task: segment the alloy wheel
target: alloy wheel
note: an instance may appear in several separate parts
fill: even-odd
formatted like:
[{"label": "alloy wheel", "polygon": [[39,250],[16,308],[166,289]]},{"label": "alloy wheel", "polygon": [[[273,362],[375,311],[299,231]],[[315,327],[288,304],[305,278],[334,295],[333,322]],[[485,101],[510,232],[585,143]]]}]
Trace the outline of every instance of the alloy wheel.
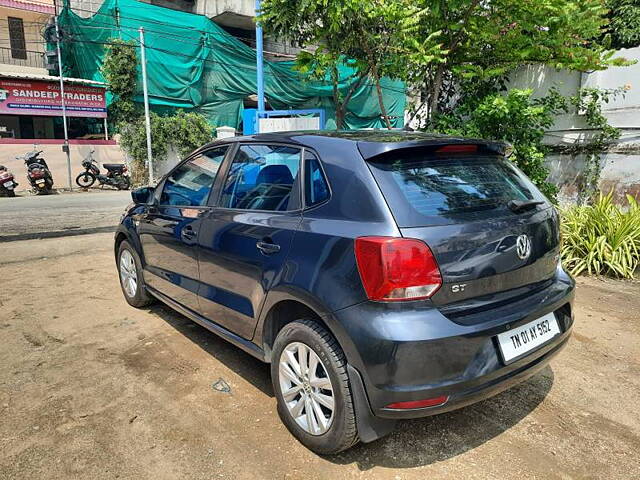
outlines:
[{"label": "alloy wheel", "polygon": [[135,261],[132,254],[127,250],[123,250],[120,257],[120,276],[122,285],[125,292],[129,298],[133,298],[136,294],[137,290],[137,274]]},{"label": "alloy wheel", "polygon": [[335,406],[334,390],[326,368],[319,356],[306,344],[299,342],[292,342],[281,353],[279,365],[279,383],[282,396],[288,411],[299,426],[308,433],[314,435],[321,435],[328,431],[333,421]]}]

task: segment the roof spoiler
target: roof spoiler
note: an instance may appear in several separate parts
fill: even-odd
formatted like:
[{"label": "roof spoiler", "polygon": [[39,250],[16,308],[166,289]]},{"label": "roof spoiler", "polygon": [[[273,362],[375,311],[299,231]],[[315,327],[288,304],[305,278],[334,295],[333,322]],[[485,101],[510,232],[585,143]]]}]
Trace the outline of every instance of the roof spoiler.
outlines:
[{"label": "roof spoiler", "polygon": [[509,156],[512,147],[507,142],[501,142],[461,138],[448,138],[437,138],[419,141],[382,142],[362,141],[358,141],[358,148],[362,156],[366,160],[400,150],[413,150],[417,149],[426,150],[434,152],[444,147],[465,146],[478,146],[478,153]]}]

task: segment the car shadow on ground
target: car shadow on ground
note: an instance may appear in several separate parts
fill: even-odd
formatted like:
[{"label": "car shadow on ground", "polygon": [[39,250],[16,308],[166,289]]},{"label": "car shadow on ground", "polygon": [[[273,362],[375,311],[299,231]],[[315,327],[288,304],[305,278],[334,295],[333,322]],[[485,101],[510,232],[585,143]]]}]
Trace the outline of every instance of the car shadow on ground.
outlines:
[{"label": "car shadow on ground", "polygon": [[151,307],[150,311],[161,318],[171,326],[230,369],[240,375],[264,394],[270,397],[274,396],[270,378],[270,367],[237,347],[168,307],[159,303]]},{"label": "car shadow on ground", "polygon": [[[340,454],[322,457],[327,461],[338,464],[356,464],[360,470],[368,470],[377,466],[389,468],[408,468],[433,464],[462,454],[479,446],[510,429],[534,410],[546,397],[554,382],[553,370],[548,366],[541,372],[524,382],[494,397],[456,411],[425,418],[398,422],[395,431],[388,436],[368,444],[361,444]],[[273,397],[269,366],[183,316],[158,303],[149,310],[160,317],[182,334],[233,371],[240,375],[267,396]]]},{"label": "car shadow on ground", "polygon": [[545,398],[553,385],[554,377],[553,370],[548,366],[541,372],[524,382],[494,397],[456,411],[425,418],[398,422],[395,431],[388,436],[368,444],[360,444],[352,449],[334,456],[326,457],[328,461],[339,464],[349,464],[356,463],[360,470],[366,470],[378,466],[389,468],[408,468],[427,465],[446,460],[478,447],[495,437],[505,432],[518,423],[534,410]]}]

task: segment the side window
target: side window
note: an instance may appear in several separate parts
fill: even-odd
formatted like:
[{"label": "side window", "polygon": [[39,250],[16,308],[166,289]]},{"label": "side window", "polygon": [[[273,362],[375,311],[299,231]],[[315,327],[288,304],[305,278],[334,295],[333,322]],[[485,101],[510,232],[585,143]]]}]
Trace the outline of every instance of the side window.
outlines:
[{"label": "side window", "polygon": [[189,206],[201,206],[205,204],[213,185],[214,181],[227,149],[223,147],[205,152],[175,169],[165,181],[160,200],[160,205]]},{"label": "side window", "polygon": [[294,147],[252,144],[240,146],[233,160],[224,187],[220,204],[221,207],[254,210],[283,211],[289,210],[298,205],[297,196],[299,191],[298,182],[298,174],[300,162],[300,149]]},{"label": "side window", "polygon": [[326,200],[329,196],[329,188],[318,159],[312,152],[307,151],[305,155],[305,202],[307,207],[313,206]]}]

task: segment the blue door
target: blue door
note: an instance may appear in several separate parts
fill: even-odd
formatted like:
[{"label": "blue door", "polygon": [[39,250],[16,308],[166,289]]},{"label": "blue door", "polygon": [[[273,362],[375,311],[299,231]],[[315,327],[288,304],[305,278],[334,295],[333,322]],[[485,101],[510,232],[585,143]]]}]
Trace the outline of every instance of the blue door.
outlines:
[{"label": "blue door", "polygon": [[173,170],[161,184],[157,204],[149,206],[146,213],[141,216],[138,228],[145,262],[144,277],[147,285],[195,312],[199,309],[197,293],[199,283],[197,238],[203,216],[209,208],[206,204],[219,168],[227,147],[206,152],[186,161]]},{"label": "blue door", "polygon": [[216,206],[202,216],[198,238],[200,274],[200,309],[205,317],[244,338],[251,340],[267,291],[279,281],[293,238],[301,220],[299,175],[301,150],[295,147],[278,145],[246,144],[239,146],[231,163]]}]

